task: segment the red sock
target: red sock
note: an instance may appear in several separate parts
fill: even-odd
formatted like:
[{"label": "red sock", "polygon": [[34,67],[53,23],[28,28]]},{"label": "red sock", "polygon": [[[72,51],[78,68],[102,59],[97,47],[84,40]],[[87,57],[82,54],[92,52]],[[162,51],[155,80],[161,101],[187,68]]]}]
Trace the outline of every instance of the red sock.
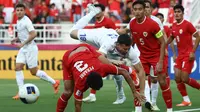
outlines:
[{"label": "red sock", "polygon": [[168,108],[172,108],[172,94],[170,89],[167,83],[166,85],[162,86],[160,85],[162,92],[163,98],[167,107]]},{"label": "red sock", "polygon": [[64,112],[65,109],[67,105],[68,101],[67,97],[63,94],[59,97],[59,98],[57,102],[57,105],[56,112]]},{"label": "red sock", "polygon": [[177,82],[176,80],[177,86],[177,87],[182,96],[183,97],[189,95],[187,93],[185,84],[182,82]]},{"label": "red sock", "polygon": [[95,94],[96,94],[96,90],[92,89],[91,88],[90,93]]},{"label": "red sock", "polygon": [[169,87],[170,87],[170,77],[168,75],[166,78],[166,81]]},{"label": "red sock", "polygon": [[199,89],[200,89],[200,83],[198,83],[195,79],[191,78],[189,78],[189,80],[187,84],[194,88]]}]

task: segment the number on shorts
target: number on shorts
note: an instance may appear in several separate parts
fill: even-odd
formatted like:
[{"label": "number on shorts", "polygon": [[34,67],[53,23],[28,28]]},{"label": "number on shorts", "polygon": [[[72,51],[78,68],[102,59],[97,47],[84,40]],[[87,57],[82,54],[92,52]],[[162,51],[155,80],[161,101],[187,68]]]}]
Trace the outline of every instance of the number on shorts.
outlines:
[{"label": "number on shorts", "polygon": [[141,45],[144,45],[145,44],[143,38],[140,38],[139,40]]},{"label": "number on shorts", "polygon": [[180,43],[180,39],[179,36],[176,37],[178,43],[179,41]]},{"label": "number on shorts", "polygon": [[183,69],[185,65],[185,61],[183,61],[182,66]]},{"label": "number on shorts", "polygon": [[76,66],[76,69],[80,72],[84,71],[88,66],[88,64],[83,64],[83,61],[77,61],[74,65],[75,68]]}]

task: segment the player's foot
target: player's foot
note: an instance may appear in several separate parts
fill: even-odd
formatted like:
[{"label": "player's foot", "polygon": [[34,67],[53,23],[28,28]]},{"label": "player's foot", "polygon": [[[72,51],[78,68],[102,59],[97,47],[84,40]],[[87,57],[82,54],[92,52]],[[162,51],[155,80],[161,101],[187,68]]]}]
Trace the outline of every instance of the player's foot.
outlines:
[{"label": "player's foot", "polygon": [[12,97],[12,99],[17,100],[19,99],[19,94],[17,93],[16,95]]},{"label": "player's foot", "polygon": [[56,94],[58,94],[59,90],[60,81],[58,80],[54,81],[57,83],[53,84],[54,92]]},{"label": "player's foot", "polygon": [[167,110],[166,112],[173,112],[172,108],[168,109]]},{"label": "player's foot", "polygon": [[113,104],[123,104],[125,102],[126,98],[125,96],[120,99],[118,97],[117,99],[114,103],[113,101]]},{"label": "player's foot", "polygon": [[190,102],[183,101],[182,103],[175,105],[179,107],[186,106],[191,106],[193,104]]},{"label": "player's foot", "polygon": [[89,11],[89,12],[93,12],[95,15],[101,12],[101,9],[100,8],[96,8],[93,4],[88,4],[87,7]]},{"label": "player's foot", "polygon": [[156,104],[154,106],[152,103],[152,110],[155,111],[160,111],[160,110]]},{"label": "player's foot", "polygon": [[135,86],[138,86],[139,84],[139,79],[136,72],[135,71],[134,69],[130,75],[131,77],[134,82]]},{"label": "player's foot", "polygon": [[83,99],[82,101],[86,103],[92,103],[96,101],[96,96],[94,95],[89,95],[89,96]]},{"label": "player's foot", "polygon": [[147,101],[146,103],[145,101],[145,108],[149,110],[149,111],[153,111],[153,107],[151,103]]}]

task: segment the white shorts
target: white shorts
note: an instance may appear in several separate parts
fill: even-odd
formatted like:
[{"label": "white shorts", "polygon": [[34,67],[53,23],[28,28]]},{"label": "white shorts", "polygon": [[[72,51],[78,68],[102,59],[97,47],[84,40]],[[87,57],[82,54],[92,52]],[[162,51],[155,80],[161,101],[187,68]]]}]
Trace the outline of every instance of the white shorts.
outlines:
[{"label": "white shorts", "polygon": [[20,63],[27,64],[29,68],[33,68],[38,66],[38,61],[37,63],[38,59],[38,50],[37,46],[30,46],[32,47],[25,48],[21,48],[18,53],[17,55],[16,62],[16,63]]}]

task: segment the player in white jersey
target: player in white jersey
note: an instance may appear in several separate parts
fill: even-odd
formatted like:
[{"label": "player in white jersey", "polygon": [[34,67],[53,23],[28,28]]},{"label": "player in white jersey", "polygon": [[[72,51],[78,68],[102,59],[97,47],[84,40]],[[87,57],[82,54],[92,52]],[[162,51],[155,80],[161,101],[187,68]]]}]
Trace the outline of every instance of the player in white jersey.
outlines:
[{"label": "player in white jersey", "polygon": [[[16,6],[16,13],[18,17],[17,26],[18,38],[13,39],[11,42],[11,44],[15,44],[15,42],[19,40],[20,42],[20,44],[16,44],[16,45],[19,49],[16,60],[16,65],[15,69],[16,73],[16,80],[19,90],[24,84],[24,76],[22,70],[25,64],[27,64],[30,70],[31,74],[40,78],[52,84],[54,89],[55,94],[57,94],[59,89],[60,81],[58,80],[54,80],[43,71],[38,69],[38,48],[35,42],[34,43],[34,38],[35,38],[37,34],[34,28],[30,19],[26,16],[25,15],[25,7],[23,4],[19,4],[17,5]],[[19,98],[19,96],[17,92],[17,95],[12,98],[18,100]]]},{"label": "player in white jersey", "polygon": [[[130,36],[126,35],[122,35],[121,38],[123,41],[123,37],[129,39],[128,41],[124,41],[130,43],[130,45],[121,44],[120,42],[120,38],[118,34],[115,30],[111,29],[102,28],[94,29],[83,29],[94,16],[98,13],[99,13],[99,10],[91,5],[89,7],[90,12],[85,16],[80,19],[73,27],[70,32],[70,36],[75,39],[79,39],[80,41],[88,43],[93,45],[97,47],[101,53],[106,55],[109,59],[119,60],[124,58],[128,58],[131,62],[131,64],[136,71],[137,71],[140,83],[140,91],[143,95],[144,91],[144,81],[145,75],[144,70],[141,64],[139,57],[139,50],[132,47],[131,46],[132,43],[131,40]],[[117,90],[118,96],[117,100],[119,105],[123,99],[119,96],[124,96],[122,85],[122,78],[121,76],[119,77],[114,77],[115,79]],[[90,99],[86,101],[91,101],[91,98],[88,98]],[[128,53],[125,52],[129,51],[128,52]]]}]

